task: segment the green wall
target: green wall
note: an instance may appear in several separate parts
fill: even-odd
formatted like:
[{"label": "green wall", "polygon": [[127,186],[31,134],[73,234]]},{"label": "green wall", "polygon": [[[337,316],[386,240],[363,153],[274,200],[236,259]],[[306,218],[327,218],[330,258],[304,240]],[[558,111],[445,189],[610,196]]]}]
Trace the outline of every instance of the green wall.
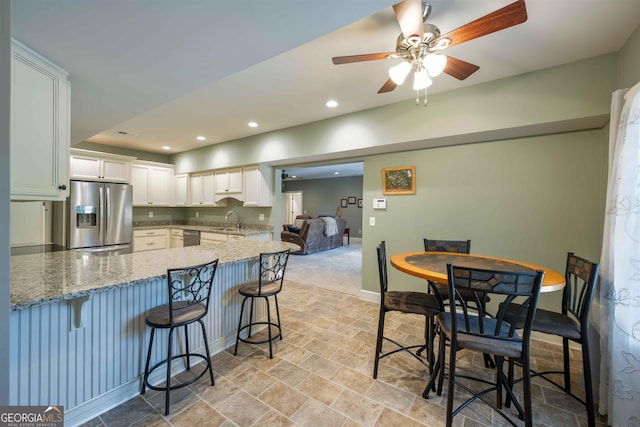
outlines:
[{"label": "green wall", "polygon": [[629,88],[640,82],[640,25],[632,34],[618,54],[618,88]]},{"label": "green wall", "polygon": [[[387,198],[387,210],[375,210],[367,203],[364,208],[363,267],[363,288],[375,292],[379,290],[376,264],[375,247],[382,240],[387,240],[387,254],[422,250],[424,237],[447,239],[472,239],[471,252],[521,260],[563,271],[567,252],[572,251],[590,259],[598,260],[600,255],[606,181],[607,132],[603,129],[408,152],[367,157],[365,161],[364,199]],[[408,165],[416,166],[416,195],[382,195],[381,168]],[[390,281],[398,286],[424,289],[424,282],[390,269]],[[372,215],[377,223],[374,227],[368,225]],[[540,304],[551,298],[548,294]]]},{"label": "green wall", "polygon": [[346,219],[347,225],[350,229],[350,236],[355,237],[361,237],[362,223],[362,209],[357,207],[357,199],[362,199],[363,185],[363,176],[351,177],[306,180],[294,181],[296,180],[285,181],[285,191],[301,191],[303,194],[303,209],[310,215],[316,216],[322,214],[327,214],[334,215],[338,206],[340,206],[341,199],[347,199],[351,196],[356,198],[356,204],[347,204],[348,208],[343,208],[343,212],[342,217]]}]

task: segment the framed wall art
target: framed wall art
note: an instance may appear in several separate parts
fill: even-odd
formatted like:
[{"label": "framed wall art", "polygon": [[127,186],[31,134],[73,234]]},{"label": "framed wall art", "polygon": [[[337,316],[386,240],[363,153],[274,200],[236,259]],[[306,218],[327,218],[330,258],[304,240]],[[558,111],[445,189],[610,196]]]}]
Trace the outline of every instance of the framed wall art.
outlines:
[{"label": "framed wall art", "polygon": [[415,194],[416,190],[415,185],[415,166],[403,166],[405,167],[385,168],[382,169],[382,180],[383,194],[387,195],[392,194]]},{"label": "framed wall art", "polygon": [[356,198],[357,197],[352,196],[348,197],[348,203],[351,204],[355,204],[356,202]]},{"label": "framed wall art", "polygon": [[339,205],[343,208],[347,208],[348,207],[347,200],[348,199],[341,199],[341,204]]}]

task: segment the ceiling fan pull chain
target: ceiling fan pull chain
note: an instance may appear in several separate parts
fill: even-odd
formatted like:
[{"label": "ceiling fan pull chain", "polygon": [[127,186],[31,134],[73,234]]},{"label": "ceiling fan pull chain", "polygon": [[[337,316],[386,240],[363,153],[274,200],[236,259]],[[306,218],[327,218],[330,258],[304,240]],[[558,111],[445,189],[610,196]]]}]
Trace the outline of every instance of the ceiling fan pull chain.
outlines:
[{"label": "ceiling fan pull chain", "polygon": [[427,107],[427,88],[425,88],[424,91],[424,107]]},{"label": "ceiling fan pull chain", "polygon": [[419,96],[419,90],[416,90],[416,105],[418,106],[420,105]]}]

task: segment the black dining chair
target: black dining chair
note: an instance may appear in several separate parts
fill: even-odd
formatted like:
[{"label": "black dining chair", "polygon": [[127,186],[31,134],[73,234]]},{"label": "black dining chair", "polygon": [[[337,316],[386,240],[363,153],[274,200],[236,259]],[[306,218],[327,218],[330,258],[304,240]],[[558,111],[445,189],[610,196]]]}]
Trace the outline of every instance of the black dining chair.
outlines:
[{"label": "black dining chair", "polygon": [[[470,254],[470,250],[471,240],[441,240],[424,238],[423,240],[425,252],[444,252],[453,253]],[[449,298],[448,289],[448,285],[434,282],[429,282],[430,288],[437,290],[436,294],[444,306]],[[486,367],[494,368],[492,359],[487,354],[484,357]],[[474,302],[472,297],[466,299],[469,302]],[[466,290],[461,290],[461,294],[465,296]],[[433,322],[431,322],[430,328],[434,328]],[[418,355],[422,350],[422,349],[418,350]],[[484,303],[488,302],[488,300],[482,302]]]},{"label": "black dining chair", "polygon": [[[388,286],[388,281],[386,251],[386,244],[384,240],[377,246],[377,254],[380,289],[380,306],[376,348],[374,363],[373,378],[377,379],[379,360],[401,351],[405,351],[432,370],[434,364],[433,355],[433,350],[434,337],[428,321],[441,312],[442,307],[435,295],[424,292],[405,291],[397,290],[389,291]],[[385,318],[387,313],[393,311],[410,314],[416,314],[425,316],[425,343],[417,345],[406,345],[384,335]],[[425,348],[429,349],[426,362],[411,350]],[[384,340],[393,343],[396,347],[384,353],[382,348]]]},{"label": "black dining chair", "polygon": [[[211,380],[211,386],[215,385],[207,336],[205,326],[202,320],[208,313],[211,290],[218,263],[217,259],[211,262],[184,268],[168,269],[167,274],[168,303],[154,308],[148,311],[145,320],[146,325],[151,328],[151,333],[143,378],[141,394],[145,394],[146,388],[165,392],[165,415],[169,415],[170,409],[170,391],[192,384],[208,372]],[[174,360],[183,359],[187,371],[191,371],[191,361],[193,357],[205,360],[205,367],[201,372],[184,382],[180,382],[172,385],[172,364]],[[167,357],[152,367],[150,365],[156,329],[168,329]],[[199,323],[201,328],[205,354],[190,352],[188,326],[196,322]],[[184,327],[184,353],[173,355],[172,350],[174,346],[172,340],[174,329]],[[166,367],[166,382],[162,385],[153,385],[149,383],[149,377],[157,368]]]},{"label": "black dining chair", "polygon": [[[238,289],[239,294],[243,297],[238,325],[234,354],[237,355],[239,341],[252,344],[269,343],[269,358],[273,358],[272,342],[277,338],[282,339],[282,330],[277,295],[281,292],[286,268],[291,249],[281,251],[260,253],[258,278],[240,285]],[[255,299],[264,299],[267,311],[266,320],[254,319],[254,303]],[[258,335],[252,337],[252,329],[258,326],[266,327],[267,337],[263,339]],[[250,299],[249,322],[243,325],[243,316],[245,304]],[[275,304],[277,322],[272,321],[269,297],[273,297]],[[248,330],[246,337],[242,336],[244,330]]]},{"label": "black dining chair", "polygon": [[[470,250],[471,240],[436,240],[423,238],[425,252],[445,252],[454,253],[469,254]],[[444,301],[448,300],[448,285],[433,282],[432,285],[438,290],[438,294],[444,304]],[[463,295],[467,291],[462,291]]]},{"label": "black dining chair", "polygon": [[[533,331],[561,337],[563,342],[563,371],[531,372],[535,376],[539,376],[558,387],[586,406],[589,427],[595,427],[595,413],[588,336],[588,321],[597,281],[600,265],[568,252],[565,271],[565,284],[560,312],[538,309],[532,326]],[[571,391],[569,340],[581,345],[582,351],[583,371],[586,400],[582,400]],[[517,305],[513,305],[506,313],[505,319],[518,327],[522,326],[523,320],[517,313]],[[564,378],[564,385],[560,385],[549,376],[553,374],[561,374]],[[513,364],[510,364],[509,376],[513,383]]]},{"label": "black dining chair", "polygon": [[[478,399],[487,404],[512,424],[516,425],[502,409],[503,391],[514,402],[520,417],[524,419],[527,427],[532,426],[531,378],[529,374],[530,360],[530,335],[544,272],[519,272],[477,269],[447,264],[449,303],[448,311],[440,313],[436,317],[440,332],[439,355],[436,367],[423,393],[423,397],[427,398],[437,379],[439,379],[438,394],[442,392],[446,341],[450,342],[446,420],[446,426],[451,426],[454,417],[474,401]],[[458,354],[462,351],[471,351],[490,355],[494,358],[496,372],[493,382],[484,378],[472,376],[470,372],[460,373],[457,366]],[[523,377],[524,398],[522,405],[516,398],[511,387],[512,383],[504,372],[504,359],[518,361],[524,368],[525,373]],[[516,298],[519,302],[518,314],[524,319],[521,332],[505,320],[504,316]],[[503,301],[497,313],[487,313],[482,303],[488,295]],[[472,395],[456,408],[454,406],[455,388],[461,388]],[[493,391],[497,392],[495,404],[488,400],[484,395]],[[471,387],[477,383],[486,387],[480,390]],[[469,299],[471,295],[476,302],[470,308]],[[465,378],[465,382],[457,380]]]}]

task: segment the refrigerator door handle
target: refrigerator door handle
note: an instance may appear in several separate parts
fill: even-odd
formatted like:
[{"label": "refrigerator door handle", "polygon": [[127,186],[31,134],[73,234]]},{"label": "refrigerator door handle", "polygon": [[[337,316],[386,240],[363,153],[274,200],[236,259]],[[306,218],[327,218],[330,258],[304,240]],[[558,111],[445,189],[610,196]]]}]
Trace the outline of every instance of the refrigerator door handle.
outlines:
[{"label": "refrigerator door handle", "polygon": [[99,198],[100,202],[99,213],[99,237],[100,245],[103,245],[105,241],[105,203],[106,205],[104,194],[104,187],[101,186],[99,189]]},{"label": "refrigerator door handle", "polygon": [[111,214],[110,209],[111,209],[110,205],[111,199],[111,190],[109,186],[105,185],[106,196],[104,200],[105,209],[104,212],[104,224],[103,228],[105,231],[105,237],[103,242],[104,246],[112,242],[106,241],[112,239],[108,236],[111,236],[110,231],[110,223],[113,218],[110,218]]}]

